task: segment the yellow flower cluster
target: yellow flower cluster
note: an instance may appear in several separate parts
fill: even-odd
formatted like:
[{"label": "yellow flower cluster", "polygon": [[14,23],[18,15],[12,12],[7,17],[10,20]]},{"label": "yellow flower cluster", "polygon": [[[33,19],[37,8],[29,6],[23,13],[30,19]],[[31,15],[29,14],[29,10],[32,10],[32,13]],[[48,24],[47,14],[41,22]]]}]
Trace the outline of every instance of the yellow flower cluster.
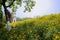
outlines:
[{"label": "yellow flower cluster", "polygon": [[[22,40],[24,40],[24,38],[28,35],[28,37],[34,37],[35,38],[36,35],[36,39],[38,34],[38,37],[40,37],[41,34],[41,32],[46,34],[43,34],[45,36],[46,35],[46,38],[50,37],[51,34],[53,34],[53,33],[56,34],[56,30],[58,32],[58,35],[54,35],[54,37],[55,39],[59,39],[60,38],[60,32],[59,31],[60,31],[60,14],[59,15],[50,15],[50,16],[44,16],[39,18],[32,18],[32,19],[22,20],[22,21],[13,22],[11,24],[12,27],[17,27],[18,29],[17,30],[18,30],[18,32],[20,32],[19,36],[20,38],[23,38]],[[17,35],[15,35],[15,38]],[[40,31],[42,31],[40,32]],[[25,33],[27,33],[25,34]],[[26,34],[28,34],[26,35]],[[48,40],[50,40],[48,39]]]}]

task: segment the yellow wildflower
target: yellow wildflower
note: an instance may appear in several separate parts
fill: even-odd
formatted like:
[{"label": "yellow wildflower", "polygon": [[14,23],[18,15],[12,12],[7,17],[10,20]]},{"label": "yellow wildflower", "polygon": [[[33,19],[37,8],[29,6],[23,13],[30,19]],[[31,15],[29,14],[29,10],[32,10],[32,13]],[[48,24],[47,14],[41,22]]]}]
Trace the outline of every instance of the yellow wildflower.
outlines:
[{"label": "yellow wildflower", "polygon": [[60,36],[56,35],[55,38],[58,39],[59,37]]},{"label": "yellow wildflower", "polygon": [[32,31],[30,28],[28,31],[28,34],[33,32]]}]

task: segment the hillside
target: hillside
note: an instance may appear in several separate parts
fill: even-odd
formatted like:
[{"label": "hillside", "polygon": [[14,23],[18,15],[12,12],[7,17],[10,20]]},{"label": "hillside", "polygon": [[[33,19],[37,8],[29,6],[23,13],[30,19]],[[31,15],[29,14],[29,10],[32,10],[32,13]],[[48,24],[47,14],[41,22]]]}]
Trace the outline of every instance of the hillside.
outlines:
[{"label": "hillside", "polygon": [[11,23],[13,27],[15,26],[16,28],[15,24],[16,25],[20,24],[18,25],[22,24],[20,25],[31,23],[35,23],[33,24],[37,23],[35,24],[40,24],[42,26],[41,24],[44,24],[45,22],[45,25],[50,25],[50,23],[53,27],[56,23],[56,25],[59,24],[60,24],[60,14],[50,14],[52,15],[41,16],[43,17],[33,18],[24,20]]},{"label": "hillside", "polygon": [[18,21],[11,23],[12,28],[11,31],[7,31],[4,27],[4,29],[0,29],[1,30],[3,31],[0,31],[0,34],[2,34],[2,37],[0,39],[5,40],[60,40],[60,14],[52,14],[50,15],[46,15],[41,17],[28,19],[20,21]]},{"label": "hillside", "polygon": [[[51,14],[51,15],[46,15],[46,16],[38,17],[38,18],[27,19],[22,21],[17,21],[17,22],[12,23],[12,25],[15,28],[16,26],[17,30],[20,30],[21,32],[23,32],[23,33],[27,33],[28,35],[35,37],[35,36],[33,36],[34,35],[36,34],[36,37],[38,37],[38,39],[37,40],[39,39],[39,40],[60,40],[60,14]],[[31,33],[33,34],[31,35]],[[33,38],[31,40],[33,40]],[[34,34],[34,33],[36,33]],[[24,35],[26,35],[24,34]],[[52,37],[50,38],[50,37]],[[30,32],[31,32],[31,33]],[[38,36],[39,36],[39,37]],[[40,37],[41,37],[41,38]],[[39,38],[40,38],[40,39]],[[41,38],[42,38],[42,39]],[[35,40],[35,39],[34,40]]]}]

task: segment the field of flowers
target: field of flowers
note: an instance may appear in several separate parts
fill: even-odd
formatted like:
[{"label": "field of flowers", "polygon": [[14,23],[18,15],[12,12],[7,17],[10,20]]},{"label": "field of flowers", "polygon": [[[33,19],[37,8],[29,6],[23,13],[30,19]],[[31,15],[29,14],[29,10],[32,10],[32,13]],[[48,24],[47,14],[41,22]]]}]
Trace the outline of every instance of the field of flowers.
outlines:
[{"label": "field of flowers", "polygon": [[0,29],[0,40],[60,40],[60,14],[50,14],[52,15],[48,15],[36,18],[28,19],[24,20],[11,23],[12,28],[11,31],[8,31],[6,28]]}]

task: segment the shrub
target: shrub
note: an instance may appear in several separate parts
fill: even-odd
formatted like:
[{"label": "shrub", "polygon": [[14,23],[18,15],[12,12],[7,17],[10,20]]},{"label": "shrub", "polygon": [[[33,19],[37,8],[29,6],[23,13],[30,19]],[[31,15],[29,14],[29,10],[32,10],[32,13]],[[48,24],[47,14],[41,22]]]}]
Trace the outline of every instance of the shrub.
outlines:
[{"label": "shrub", "polygon": [[45,16],[37,18],[29,19],[21,21],[16,21],[18,22],[11,23],[12,28],[9,32],[6,28],[0,29],[0,39],[3,40],[60,40],[60,21],[59,17],[60,19],[60,14],[55,14],[57,15],[53,15]]}]

